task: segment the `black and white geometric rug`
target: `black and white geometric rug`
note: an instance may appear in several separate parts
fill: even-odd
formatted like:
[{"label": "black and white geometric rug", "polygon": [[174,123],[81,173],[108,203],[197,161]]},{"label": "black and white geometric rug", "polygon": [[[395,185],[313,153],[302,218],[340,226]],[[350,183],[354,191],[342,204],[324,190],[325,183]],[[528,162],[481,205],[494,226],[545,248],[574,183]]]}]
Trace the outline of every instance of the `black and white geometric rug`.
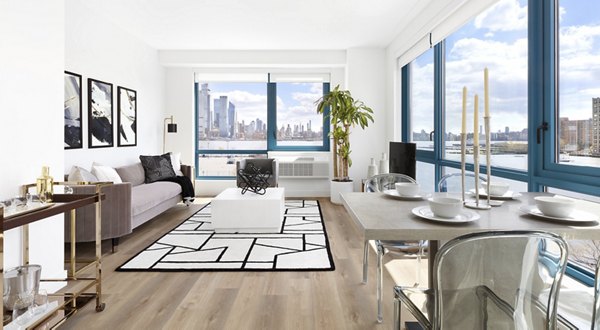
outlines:
[{"label": "black and white geometric rug", "polygon": [[250,234],[238,233],[214,233],[211,224],[211,209],[209,204],[171,231],[119,267],[116,271],[300,271],[330,271],[335,269],[319,204],[317,200],[285,200],[286,209],[281,233]]}]

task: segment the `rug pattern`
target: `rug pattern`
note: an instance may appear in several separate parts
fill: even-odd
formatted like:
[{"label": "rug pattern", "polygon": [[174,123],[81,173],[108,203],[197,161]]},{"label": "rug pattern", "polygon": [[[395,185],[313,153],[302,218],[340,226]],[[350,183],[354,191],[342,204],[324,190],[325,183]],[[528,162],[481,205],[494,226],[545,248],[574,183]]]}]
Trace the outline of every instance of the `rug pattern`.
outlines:
[{"label": "rug pattern", "polygon": [[317,200],[285,200],[286,209],[283,223],[280,233],[251,234],[235,233],[214,233],[211,224],[211,208],[209,204],[145,249],[119,267],[116,271],[295,271],[299,270],[314,271],[327,271],[335,269],[319,204]]}]

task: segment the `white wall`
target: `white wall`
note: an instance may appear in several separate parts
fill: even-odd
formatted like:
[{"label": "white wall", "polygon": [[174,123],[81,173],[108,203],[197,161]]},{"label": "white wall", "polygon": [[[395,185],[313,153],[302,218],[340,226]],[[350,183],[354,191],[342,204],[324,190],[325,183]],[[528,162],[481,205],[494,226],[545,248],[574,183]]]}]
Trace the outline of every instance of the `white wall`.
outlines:
[{"label": "white wall", "polygon": [[389,153],[389,144],[386,135],[387,120],[386,87],[386,80],[385,49],[347,49],[347,64],[346,87],[352,94],[354,98],[362,101],[374,111],[374,122],[363,130],[358,126],[351,130],[350,140],[352,153],[351,157],[353,164],[349,172],[350,177],[354,179],[355,191],[360,191],[361,178],[367,178],[367,170],[371,158],[375,158],[377,164],[381,157],[383,152]]},{"label": "white wall", "polygon": [[[178,125],[178,132],[167,136],[167,151],[182,152],[182,163],[195,165],[195,140],[194,130],[195,126],[194,109],[194,73],[227,74],[243,73],[247,74],[285,72],[330,73],[332,87],[339,84],[343,89],[345,81],[346,51],[237,51],[159,51],[161,63],[168,67],[166,74],[166,99],[165,116],[173,115]],[[236,182],[229,180],[196,180],[196,194],[200,196],[214,196],[227,187],[234,187]],[[301,193],[313,190],[315,196],[328,196],[328,186],[318,186],[318,191],[314,192],[315,185],[308,182],[309,187],[296,184],[290,188]]]},{"label": "white wall", "polygon": [[[156,154],[162,152],[162,145],[165,81],[165,70],[158,61],[158,51],[154,49],[117,27],[99,13],[89,9],[81,0],[66,0],[65,40],[65,70],[83,75],[83,149],[65,150],[65,174],[69,171],[72,165],[82,166],[89,169],[93,161],[112,166],[119,166],[139,161],[139,154]],[[114,146],[109,148],[88,149],[87,86],[87,77],[113,83],[113,104]],[[137,91],[137,147],[117,147],[117,85]]]},{"label": "white wall", "polygon": [[[64,38],[64,1],[27,0],[29,1],[0,1],[0,110],[3,118],[0,133],[2,144],[2,156],[0,162],[0,201],[18,195],[20,185],[34,182],[41,173],[41,166],[46,165],[50,166],[51,174],[56,178],[61,178],[63,169]],[[30,263],[42,264],[42,273],[44,277],[63,277],[63,248],[63,216],[57,216],[30,225]],[[5,233],[4,252],[4,270],[21,264],[20,229],[14,229]]]}]

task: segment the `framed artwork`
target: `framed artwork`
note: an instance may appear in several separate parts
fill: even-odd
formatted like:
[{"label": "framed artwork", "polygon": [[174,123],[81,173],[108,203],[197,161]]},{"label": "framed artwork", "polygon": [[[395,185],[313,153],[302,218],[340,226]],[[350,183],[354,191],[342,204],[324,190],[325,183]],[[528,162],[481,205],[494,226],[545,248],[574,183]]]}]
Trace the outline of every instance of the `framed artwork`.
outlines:
[{"label": "framed artwork", "polygon": [[82,148],[82,96],[81,92],[82,76],[78,74],[66,71],[65,70],[64,81],[64,149],[75,149]]},{"label": "framed artwork", "polygon": [[88,79],[88,148],[94,148],[113,147],[113,94],[112,92],[113,88],[112,84],[89,78]]},{"label": "framed artwork", "polygon": [[137,146],[137,135],[136,131],[137,121],[137,93],[133,90],[119,86],[117,90],[118,115],[117,119],[118,123],[118,146]]}]

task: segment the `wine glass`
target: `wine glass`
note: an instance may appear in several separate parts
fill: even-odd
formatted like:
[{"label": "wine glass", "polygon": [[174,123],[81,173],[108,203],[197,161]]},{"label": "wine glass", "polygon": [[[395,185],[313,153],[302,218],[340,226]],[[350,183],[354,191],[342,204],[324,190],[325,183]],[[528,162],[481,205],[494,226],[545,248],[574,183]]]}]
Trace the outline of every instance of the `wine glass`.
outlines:
[{"label": "wine glass", "polygon": [[12,307],[12,321],[19,325],[25,325],[29,319],[28,311],[32,306],[34,298],[34,291],[29,291],[27,292],[19,293]]}]

